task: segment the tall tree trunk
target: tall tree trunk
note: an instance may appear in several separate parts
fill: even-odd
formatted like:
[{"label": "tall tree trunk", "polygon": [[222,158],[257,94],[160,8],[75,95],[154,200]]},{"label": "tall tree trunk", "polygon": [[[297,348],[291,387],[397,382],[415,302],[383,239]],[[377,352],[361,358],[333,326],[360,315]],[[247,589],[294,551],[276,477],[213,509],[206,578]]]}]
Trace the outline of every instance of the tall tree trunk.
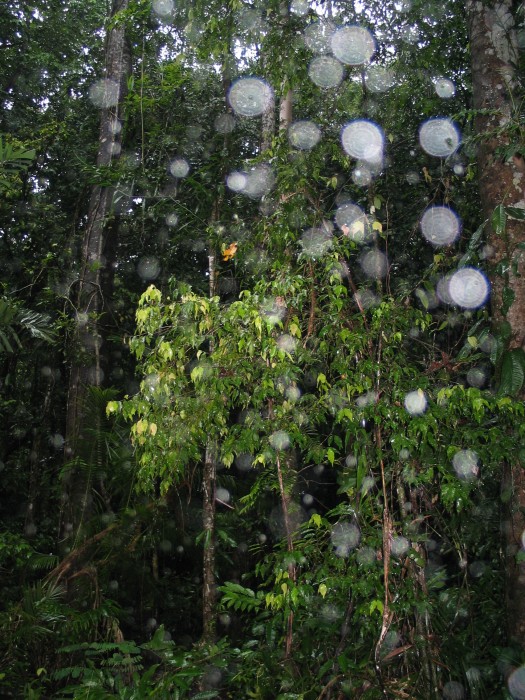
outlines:
[{"label": "tall tree trunk", "polygon": [[[92,189],[88,209],[87,219],[82,242],[80,274],[74,302],[77,318],[76,331],[73,340],[73,353],[69,383],[66,429],[66,459],[78,457],[79,445],[85,425],[85,408],[86,386],[91,385],[101,385],[103,380],[102,348],[105,334],[103,316],[107,311],[107,300],[103,291],[111,288],[113,252],[116,248],[113,238],[117,236],[118,222],[112,215],[114,187],[95,184]],[[107,31],[105,51],[106,66],[104,79],[97,86],[96,102],[101,108],[98,151],[96,163],[97,168],[109,167],[120,155],[120,122],[127,90],[127,82],[131,72],[131,53],[124,26],[118,24]],[[76,529],[86,511],[86,500],[89,484],[78,469],[70,473],[68,487],[68,520]],[[127,9],[129,0],[113,0],[111,20],[121,11]]]},{"label": "tall tree trunk", "polygon": [[[482,2],[466,0],[470,36],[474,109],[478,110],[475,120],[475,128],[479,137],[478,158],[480,195],[485,216],[491,226],[493,210],[499,205],[524,207],[525,162],[523,153],[518,150],[504,158],[501,151],[509,148],[510,142],[505,127],[518,118],[513,106],[513,94],[515,87],[515,68],[517,61],[517,47],[512,0]],[[494,253],[491,259],[493,316],[496,324],[507,321],[511,330],[511,348],[521,347],[525,339],[525,270],[523,252],[517,247],[525,241],[525,222],[509,218],[503,233],[490,229],[489,240]],[[522,545],[521,537],[525,529],[525,479],[522,467],[517,462],[504,467],[503,490],[509,495],[503,529],[505,540],[507,628],[509,638],[525,647],[525,564],[516,560]]]}]

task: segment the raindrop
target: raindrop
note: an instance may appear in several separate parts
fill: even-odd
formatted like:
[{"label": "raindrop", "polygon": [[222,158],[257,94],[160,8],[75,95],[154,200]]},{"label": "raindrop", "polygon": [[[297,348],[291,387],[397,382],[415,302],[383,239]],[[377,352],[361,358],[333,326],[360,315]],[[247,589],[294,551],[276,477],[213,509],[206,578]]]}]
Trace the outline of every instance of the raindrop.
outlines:
[{"label": "raindrop", "polygon": [[454,456],[452,460],[453,467],[458,477],[465,480],[472,480],[478,477],[479,471],[478,463],[479,459],[477,453],[472,450],[469,449],[465,450],[459,450]]},{"label": "raindrop", "polygon": [[242,191],[246,195],[253,199],[259,199],[270,192],[275,183],[275,175],[269,166],[265,164],[254,166],[249,172],[246,173],[246,183]]},{"label": "raindrop", "polygon": [[336,28],[333,23],[321,20],[314,22],[306,27],[304,34],[304,39],[307,46],[311,51],[317,54],[327,54],[331,53],[331,40]]},{"label": "raindrop", "polygon": [[290,143],[296,148],[303,150],[308,150],[314,147],[319,141],[321,137],[321,132],[318,126],[314,122],[306,120],[301,121],[297,121],[289,127],[288,136]]},{"label": "raindrop", "polygon": [[190,167],[188,161],[182,158],[175,158],[170,164],[169,170],[172,175],[177,178],[184,178],[188,175]]},{"label": "raindrop", "polygon": [[365,79],[368,90],[373,93],[380,93],[388,90],[395,84],[395,78],[393,73],[388,67],[377,65],[369,68],[366,73]]},{"label": "raindrop", "polygon": [[262,544],[266,543],[267,539],[267,535],[263,533],[261,533],[258,535],[258,539],[261,544]]},{"label": "raindrop", "polygon": [[443,700],[464,700],[465,696],[465,692],[464,688],[462,684],[456,681],[449,681],[443,685]]},{"label": "raindrop", "polygon": [[346,153],[354,158],[366,161],[376,161],[382,159],[384,138],[381,128],[377,125],[367,120],[358,119],[351,122],[343,128],[341,135],[341,139],[343,147]]},{"label": "raindrop", "polygon": [[120,90],[119,85],[116,81],[109,79],[101,79],[92,85],[89,90],[89,97],[94,106],[98,108],[109,108],[117,105],[119,101],[119,96]]},{"label": "raindrop", "polygon": [[296,350],[297,340],[289,334],[282,334],[277,340],[277,345],[279,349],[285,352],[292,354]]},{"label": "raindrop", "polygon": [[29,523],[25,526],[24,531],[25,535],[29,537],[36,535],[37,531],[37,526],[33,523]]},{"label": "raindrop", "polygon": [[140,277],[144,280],[153,280],[157,278],[160,274],[161,266],[159,261],[157,257],[153,256],[143,256],[139,261],[137,265],[137,272]]},{"label": "raindrop", "polygon": [[453,97],[455,94],[455,87],[454,82],[446,78],[441,77],[436,79],[434,84],[435,92],[439,97],[447,99]]},{"label": "raindrop", "polygon": [[374,564],[376,560],[376,554],[373,548],[366,546],[361,548],[357,551],[356,556],[358,563],[362,566],[370,566]]},{"label": "raindrop", "polygon": [[361,65],[370,61],[376,49],[375,39],[369,30],[363,27],[357,26],[349,26],[338,29],[331,38],[331,45],[332,51],[335,57],[345,64],[354,66]]},{"label": "raindrop", "polygon": [[410,548],[410,544],[407,538],[401,536],[393,537],[391,544],[391,552],[393,556],[397,557],[401,557],[405,555]]},{"label": "raindrop", "polygon": [[60,434],[55,434],[50,437],[50,442],[53,448],[57,449],[61,449],[64,445],[65,441],[64,437]]},{"label": "raindrop", "polygon": [[339,522],[334,525],[331,535],[331,540],[332,544],[335,549],[335,555],[342,557],[347,557],[350,551],[356,548],[359,544],[361,538],[361,534],[358,526],[352,523],[344,522]]},{"label": "raindrop", "polygon": [[215,130],[219,133],[224,134],[231,133],[235,126],[235,120],[234,116],[228,113],[225,113],[218,116],[215,120],[214,124]]},{"label": "raindrop", "polygon": [[379,397],[378,393],[374,391],[369,391],[364,394],[360,396],[356,400],[356,405],[361,408],[372,405],[376,403]]},{"label": "raindrop", "polygon": [[237,30],[241,33],[250,33],[260,35],[264,33],[266,29],[266,25],[258,11],[248,8],[242,8],[237,14],[237,23],[236,21]]},{"label": "raindrop", "polygon": [[369,185],[372,181],[373,177],[373,173],[370,167],[365,163],[360,163],[352,173],[352,179],[354,183],[358,186],[365,187]]},{"label": "raindrop", "polygon": [[184,552],[184,547],[182,545],[178,545],[176,548],[176,553],[179,554],[183,554]]},{"label": "raindrop", "polygon": [[228,96],[229,103],[234,111],[242,116],[251,117],[261,115],[272,104],[273,98],[273,92],[270,86],[264,80],[257,78],[250,77],[237,80],[230,89]]},{"label": "raindrop", "polygon": [[345,463],[348,468],[355,468],[357,465],[357,458],[354,454],[349,454],[345,459]]},{"label": "raindrop", "polygon": [[109,123],[109,129],[112,134],[115,135],[119,134],[122,130],[122,126],[121,122],[117,119],[114,120]]},{"label": "raindrop", "polygon": [[290,11],[294,14],[298,16],[304,16],[308,13],[310,6],[308,0],[292,0],[290,7]]},{"label": "raindrop", "polygon": [[239,471],[244,471],[242,472],[250,471],[252,468],[253,456],[249,453],[240,453],[235,459],[235,465]]},{"label": "raindrop", "polygon": [[354,298],[357,305],[365,310],[367,310],[379,304],[380,300],[378,296],[375,293],[368,289],[362,289],[354,294]]},{"label": "raindrop", "polygon": [[399,451],[399,459],[402,461],[406,461],[409,459],[410,455],[409,449],[403,448]]},{"label": "raindrop", "polygon": [[408,171],[406,174],[405,178],[408,184],[412,185],[416,185],[420,182],[420,178],[419,174],[415,171]]},{"label": "raindrop", "polygon": [[302,501],[305,506],[310,506],[314,503],[314,498],[311,494],[305,493],[302,497]]},{"label": "raindrop", "polygon": [[459,218],[453,210],[444,206],[432,206],[425,211],[421,219],[420,225],[423,236],[430,243],[435,246],[444,246],[451,245],[458,237],[460,233],[461,227]]},{"label": "raindrop", "polygon": [[483,575],[487,568],[485,563],[481,561],[474,561],[469,568],[470,575],[474,578],[479,578]]},{"label": "raindrop", "polygon": [[168,540],[165,539],[161,541],[159,545],[159,549],[163,552],[167,553],[167,552],[171,551],[172,547],[172,543]]},{"label": "raindrop", "polygon": [[375,488],[376,484],[375,480],[372,476],[368,476],[363,479],[362,483],[361,488],[362,493],[365,494],[369,492]]},{"label": "raindrop", "polygon": [[154,630],[157,626],[157,620],[154,618],[149,618],[146,622],[146,629],[150,631]]},{"label": "raindrop", "polygon": [[388,271],[388,260],[385,254],[378,250],[371,250],[364,254],[360,259],[360,265],[365,275],[371,278],[378,279],[385,277]]},{"label": "raindrop", "polygon": [[110,582],[109,580],[108,586],[109,590],[114,591],[118,590],[119,586],[119,584],[117,580],[111,580]]},{"label": "raindrop", "polygon": [[430,155],[443,158],[451,155],[458,149],[460,142],[460,132],[451,120],[444,118],[432,118],[423,123],[420,127],[419,132],[419,141],[422,149]]},{"label": "raindrop", "polygon": [[323,55],[313,59],[309,67],[309,77],[316,85],[322,88],[332,88],[337,86],[343,81],[344,69],[341,63],[335,58],[331,56]]},{"label": "raindrop", "polygon": [[165,220],[167,225],[170,227],[174,227],[177,225],[178,221],[178,216],[176,213],[172,213],[167,215]]},{"label": "raindrop", "polygon": [[158,15],[163,18],[170,16],[173,12],[174,8],[173,0],[153,0],[152,4],[152,8],[154,12]]},{"label": "raindrop", "polygon": [[484,369],[480,367],[473,367],[468,370],[466,377],[468,382],[470,386],[478,388],[482,388],[485,383],[487,378],[486,373]]},{"label": "raindrop", "polygon": [[[294,403],[298,401],[301,397],[301,390],[295,384],[288,387],[285,392],[286,397],[290,402]],[[295,420],[299,423],[301,422],[298,416]]]},{"label": "raindrop", "polygon": [[357,243],[367,243],[372,241],[372,234],[368,224],[368,220],[363,210],[357,205],[351,202],[345,202],[338,207],[335,216],[336,225],[341,229],[344,235]]},{"label": "raindrop", "polygon": [[246,186],[247,182],[247,177],[246,173],[239,171],[234,171],[228,175],[226,179],[226,183],[229,188],[235,192],[239,192],[243,191]]},{"label": "raindrop", "polygon": [[42,377],[47,378],[51,378],[53,374],[53,370],[48,366],[43,366],[41,369],[41,373]]},{"label": "raindrop", "polygon": [[438,281],[436,288],[436,292],[437,296],[442,303],[450,305],[455,304],[449,292],[449,283],[453,273],[448,273]]},{"label": "raindrop", "polygon": [[314,227],[306,230],[303,234],[300,242],[302,246],[303,252],[307,257],[318,258],[323,256],[332,248],[333,240],[332,232],[323,226],[324,227]]},{"label": "raindrop", "polygon": [[275,450],[280,451],[287,450],[290,446],[290,438],[287,432],[280,430],[270,435],[269,440],[270,444]]},{"label": "raindrop", "polygon": [[470,267],[464,267],[453,273],[449,281],[448,290],[454,304],[466,309],[476,309],[483,305],[487,300],[489,293],[489,284],[484,274],[478,270]]},{"label": "raindrop", "polygon": [[231,499],[231,495],[229,491],[225,488],[219,486],[216,490],[216,500],[220,501],[227,504],[229,503]]},{"label": "raindrop", "polygon": [[267,322],[274,326],[285,318],[287,310],[286,303],[282,297],[276,297],[278,298],[265,300],[260,309],[261,315],[265,317]]},{"label": "raindrop", "polygon": [[412,415],[422,415],[425,411],[427,407],[427,399],[425,393],[421,389],[417,389],[406,394],[404,400],[404,404],[407,411]]}]

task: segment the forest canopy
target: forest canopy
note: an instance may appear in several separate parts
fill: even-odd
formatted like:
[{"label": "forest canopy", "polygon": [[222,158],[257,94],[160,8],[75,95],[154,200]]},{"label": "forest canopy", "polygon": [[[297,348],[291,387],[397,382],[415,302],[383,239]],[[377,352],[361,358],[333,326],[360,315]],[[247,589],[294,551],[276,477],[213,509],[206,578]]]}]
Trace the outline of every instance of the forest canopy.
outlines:
[{"label": "forest canopy", "polygon": [[240,1],[76,0],[7,1],[0,10],[0,412],[1,525],[0,696],[10,698],[136,698],[300,700],[382,699],[525,700],[525,330],[525,153],[523,123],[525,24],[524,4],[495,0]]}]

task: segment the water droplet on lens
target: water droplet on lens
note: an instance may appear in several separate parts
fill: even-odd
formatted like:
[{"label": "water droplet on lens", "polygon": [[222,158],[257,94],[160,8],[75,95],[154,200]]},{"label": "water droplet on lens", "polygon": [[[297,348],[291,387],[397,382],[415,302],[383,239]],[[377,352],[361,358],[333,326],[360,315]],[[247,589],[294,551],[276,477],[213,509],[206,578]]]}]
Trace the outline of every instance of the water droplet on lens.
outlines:
[{"label": "water droplet on lens", "polygon": [[358,526],[352,523],[344,522],[339,522],[334,525],[331,535],[331,541],[337,556],[343,557],[347,557],[350,551],[356,548],[359,544],[361,538],[361,534]]},{"label": "water droplet on lens", "polygon": [[290,439],[289,435],[285,431],[279,430],[270,435],[269,440],[270,444],[275,450],[280,451],[288,449],[290,445]]},{"label": "water droplet on lens", "polygon": [[487,378],[486,373],[484,369],[480,367],[472,367],[467,373],[467,381],[469,385],[477,388],[481,388],[485,383]]},{"label": "water droplet on lens", "polygon": [[264,80],[257,78],[241,78],[234,83],[230,89],[228,96],[228,100],[230,105],[234,111],[242,116],[251,117],[261,115],[272,104],[273,98],[273,92],[271,88]]},{"label": "water droplet on lens", "polygon": [[479,475],[479,468],[478,463],[479,459],[477,453],[472,450],[469,449],[465,450],[460,450],[453,456],[452,463],[458,477],[465,480],[474,480]]},{"label": "water droplet on lens", "polygon": [[153,280],[157,278],[160,274],[161,266],[159,261],[157,257],[153,256],[143,256],[139,261],[137,265],[137,272],[143,280]]},{"label": "water droplet on lens", "polygon": [[365,275],[370,278],[379,279],[385,277],[388,271],[388,260],[385,254],[378,250],[371,250],[360,258],[360,265]]},{"label": "water droplet on lens", "polygon": [[460,136],[459,131],[455,125],[451,120],[444,118],[433,118],[423,123],[419,130],[419,141],[422,149],[430,155],[443,158],[451,155],[458,149],[460,142]]},{"label": "water droplet on lens", "polygon": [[246,173],[238,171],[234,171],[227,176],[226,181],[228,187],[235,192],[240,192],[246,187],[247,179]]},{"label": "water droplet on lens", "polygon": [[434,86],[436,93],[439,97],[447,99],[453,97],[455,94],[455,87],[454,82],[446,78],[439,78],[435,80]]},{"label": "water droplet on lens", "polygon": [[182,158],[175,158],[170,164],[169,168],[172,175],[177,178],[184,178],[188,175],[190,167],[188,161]]},{"label": "water droplet on lens", "polygon": [[370,61],[376,49],[375,39],[369,30],[363,27],[357,26],[349,26],[338,29],[331,38],[331,45],[332,51],[335,57],[345,64],[354,66],[361,65]]},{"label": "water droplet on lens", "polygon": [[222,487],[217,487],[216,490],[216,498],[217,500],[227,504],[229,503],[231,499],[231,495],[229,491],[226,489]]},{"label": "water droplet on lens", "polygon": [[432,206],[425,211],[422,217],[420,224],[421,230],[424,238],[434,246],[445,246],[450,245],[458,238],[461,228],[459,218],[453,210],[447,207],[441,206]]},{"label": "water droplet on lens", "polygon": [[296,148],[303,150],[308,150],[314,147],[319,141],[321,137],[321,133],[319,127],[312,121],[303,120],[296,122],[289,127],[288,136],[291,144]]},{"label": "water droplet on lens", "polygon": [[346,153],[354,158],[366,161],[376,161],[382,159],[384,139],[382,130],[378,125],[366,120],[354,120],[344,127],[341,133],[341,139],[343,147]]},{"label": "water droplet on lens", "polygon": [[449,681],[443,685],[443,700],[464,700],[465,696],[465,692],[464,688],[462,684],[456,681]]},{"label": "water droplet on lens", "polygon": [[333,242],[332,232],[325,227],[313,227],[304,232],[300,241],[304,254],[309,257],[316,258],[322,257],[324,255],[332,248]]},{"label": "water droplet on lens", "polygon": [[170,16],[173,12],[174,6],[173,0],[153,0],[152,4],[152,8],[154,12],[158,15],[163,18]]},{"label": "water droplet on lens", "polygon": [[484,274],[478,270],[468,267],[460,269],[451,275],[448,290],[454,304],[466,309],[476,309],[483,305],[487,300],[489,293],[489,284]]},{"label": "water droplet on lens", "polygon": [[224,134],[232,132],[235,126],[235,118],[230,113],[226,113],[218,116],[215,120],[214,124],[215,130],[219,133]]},{"label": "water droplet on lens", "polygon": [[290,5],[290,9],[291,13],[299,16],[303,16],[307,14],[309,10],[310,6],[308,0],[292,0]]},{"label": "water droplet on lens", "polygon": [[118,104],[120,91],[119,85],[116,81],[109,79],[101,79],[92,85],[89,90],[89,97],[94,106],[103,109],[115,106]]},{"label": "water droplet on lens", "polygon": [[309,67],[309,77],[315,84],[322,88],[333,88],[340,84],[343,79],[344,69],[341,63],[335,57],[323,55],[313,59]]},{"label": "water droplet on lens", "polygon": [[404,404],[407,411],[412,415],[422,415],[425,411],[427,407],[427,399],[425,393],[420,389],[410,392],[405,395]]},{"label": "water droplet on lens", "polygon": [[368,90],[373,93],[380,93],[388,90],[395,84],[395,78],[393,73],[388,67],[378,65],[377,66],[373,66],[368,69],[365,77]]},{"label": "water droplet on lens", "polygon": [[312,23],[306,27],[304,34],[304,39],[307,46],[312,52],[319,54],[327,54],[331,53],[331,38],[335,31],[335,25],[331,22],[321,20]]},{"label": "water droplet on lens", "polygon": [[393,537],[391,545],[391,552],[393,556],[398,557],[404,556],[408,551],[410,547],[410,544],[407,538],[402,536]]}]

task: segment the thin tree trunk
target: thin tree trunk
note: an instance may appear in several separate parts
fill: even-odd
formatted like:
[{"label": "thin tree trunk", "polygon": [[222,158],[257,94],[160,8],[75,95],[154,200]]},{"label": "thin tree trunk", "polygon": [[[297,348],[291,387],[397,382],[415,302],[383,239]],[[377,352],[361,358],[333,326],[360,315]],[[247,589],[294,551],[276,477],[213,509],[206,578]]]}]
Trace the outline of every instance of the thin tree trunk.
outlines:
[{"label": "thin tree trunk", "polygon": [[[111,287],[112,270],[107,258],[116,247],[111,237],[117,236],[118,223],[111,219],[114,190],[111,186],[94,185],[91,192],[81,252],[81,266],[74,304],[78,321],[73,340],[73,355],[69,383],[66,425],[66,459],[79,456],[78,452],[84,421],[86,385],[102,385],[103,375],[102,348],[104,340],[104,326],[101,316],[107,310],[104,290]],[[104,78],[108,87],[101,99],[101,109],[98,152],[96,162],[97,168],[108,167],[120,156],[120,125],[127,88],[127,82],[131,72],[131,53],[123,25],[117,25],[108,30],[106,41],[106,69]],[[78,471],[70,473],[68,488],[69,492],[68,519],[76,528],[85,514],[88,484],[83,476]],[[129,0],[113,0],[111,19],[128,7]]]},{"label": "thin tree trunk", "polygon": [[[484,213],[490,224],[494,209],[499,205],[524,207],[525,161],[521,151],[502,156],[502,149],[508,149],[510,141],[504,129],[514,119],[518,119],[513,101],[515,86],[515,66],[517,62],[517,47],[512,0],[482,2],[466,0],[470,37],[474,109],[487,111],[476,113],[475,129],[479,138],[478,157],[480,195]],[[525,241],[525,222],[509,218],[503,235],[490,229],[489,240],[493,253],[490,261],[493,272],[491,277],[493,316],[497,325],[506,320],[511,328],[511,348],[521,347],[525,339],[525,271],[523,252],[517,247]],[[525,564],[516,560],[522,545],[521,538],[525,528],[525,476],[518,462],[504,466],[503,488],[509,495],[503,527],[505,541],[507,628],[509,638],[525,647]],[[510,306],[505,302],[512,299]]]}]

